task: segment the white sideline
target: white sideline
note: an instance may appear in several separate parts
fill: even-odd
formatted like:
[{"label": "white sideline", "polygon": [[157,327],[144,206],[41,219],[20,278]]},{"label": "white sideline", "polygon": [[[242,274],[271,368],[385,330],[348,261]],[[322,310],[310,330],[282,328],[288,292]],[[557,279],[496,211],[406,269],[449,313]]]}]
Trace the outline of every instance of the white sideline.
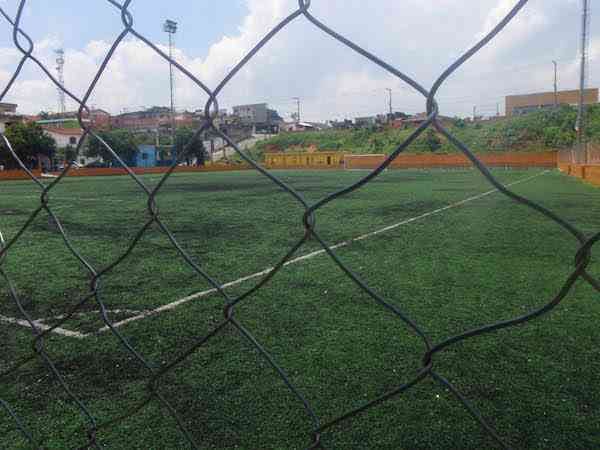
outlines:
[{"label": "white sideline", "polygon": [[[341,242],[329,247],[333,250],[347,246],[354,242],[360,241],[392,230],[404,225],[423,219],[460,206],[498,192],[498,189],[493,189],[446,206],[405,220],[389,226],[370,232],[349,240]],[[216,288],[211,289],[199,292],[162,306],[112,324],[114,328],[119,328],[129,323],[143,319],[160,313],[166,311],[172,310],[186,303],[212,294],[218,292]],[[246,276],[222,285],[223,289],[238,285],[246,281],[266,275],[274,268],[270,267],[259,272],[252,274]],[[292,259],[283,264],[286,266],[309,259],[327,252],[322,249]],[[508,187],[526,182],[550,172],[550,170],[546,170],[532,176],[504,185]],[[100,333],[110,330],[106,325],[96,332]]]},{"label": "white sideline", "polygon": [[[76,338],[83,339],[89,335],[74,331],[73,331],[58,327],[52,330],[52,332],[63,336]],[[32,329],[29,322],[25,320],[8,317],[0,315],[0,322],[3,322],[16,325]],[[45,331],[49,331],[52,327],[44,324],[39,320],[35,320],[31,322],[40,330]]]},{"label": "white sideline", "polygon": [[[50,202],[50,206],[52,207],[52,200],[59,201],[80,201],[103,202],[112,202],[119,203],[128,202],[132,200],[128,200],[109,198],[83,197],[55,197],[51,195],[49,198]],[[36,199],[40,199],[40,195],[29,195],[27,196],[22,196],[18,198]]]}]

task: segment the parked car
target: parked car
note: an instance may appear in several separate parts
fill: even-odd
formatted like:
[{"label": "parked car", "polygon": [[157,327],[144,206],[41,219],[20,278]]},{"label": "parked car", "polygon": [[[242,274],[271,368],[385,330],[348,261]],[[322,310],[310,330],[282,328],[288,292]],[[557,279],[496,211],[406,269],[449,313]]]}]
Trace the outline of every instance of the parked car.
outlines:
[{"label": "parked car", "polygon": [[85,168],[105,168],[109,167],[108,163],[101,161],[95,161],[85,165]]},{"label": "parked car", "polygon": [[[71,161],[71,169],[79,169],[83,167],[83,166],[76,161]],[[65,169],[65,163],[63,162],[64,163],[60,163],[57,167],[58,170],[61,171]]]}]

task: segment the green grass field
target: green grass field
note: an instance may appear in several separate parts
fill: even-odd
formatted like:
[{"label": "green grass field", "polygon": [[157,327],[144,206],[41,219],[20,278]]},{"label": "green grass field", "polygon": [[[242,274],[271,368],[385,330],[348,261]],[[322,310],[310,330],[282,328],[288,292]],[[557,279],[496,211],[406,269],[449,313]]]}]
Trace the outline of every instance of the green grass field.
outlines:
[{"label": "green grass field", "polygon": [[[556,224],[537,213],[494,193],[335,250],[342,260],[372,288],[415,320],[435,343],[473,327],[522,314],[551,300],[571,272],[577,241]],[[325,423],[408,381],[419,370],[425,346],[401,321],[357,288],[325,254],[285,267],[270,283],[236,307],[236,317],[271,354]],[[590,286],[580,280],[561,305],[550,313],[527,324],[458,343],[434,357],[435,370],[457,386],[514,449],[600,449],[600,298]],[[310,445],[312,421],[266,360],[230,325],[162,378],[159,391],[171,402],[201,449],[304,449]],[[157,198],[161,217],[199,265],[222,284],[272,267],[303,234],[302,209],[289,195],[255,172],[174,174]],[[325,449],[489,449],[497,447],[448,390],[428,378],[410,390],[324,432]],[[361,189],[317,211],[317,231],[332,245],[435,210],[493,189],[473,170],[390,171]],[[51,334],[44,346],[69,387],[102,425],[145,400],[149,374],[111,333],[95,333],[102,325],[97,305],[92,302],[62,328],[89,335],[82,339]],[[144,194],[128,177],[64,179],[51,193],[50,202],[76,248],[95,268],[104,268],[123,254],[146,218]],[[31,317],[52,323],[87,292],[90,278],[42,213],[9,251],[4,267]],[[116,322],[210,288],[178,255],[164,234],[153,225],[129,257],[101,279],[102,299]],[[73,449],[84,445],[87,420],[38,358],[0,379],[0,397],[13,408],[44,449]],[[223,320],[223,298],[211,294],[169,311],[124,325],[119,331],[157,369],[171,362]],[[514,190],[560,214],[588,234],[599,231],[600,190],[553,171],[514,186]],[[145,408],[97,433],[102,449],[176,449],[189,447],[169,413],[155,400]],[[10,240],[39,202],[39,192],[28,182],[0,183],[0,231]],[[366,172],[305,172],[275,172],[312,202],[361,178]],[[32,353],[32,333],[19,325],[0,322],[0,374]],[[30,449],[7,413],[0,408],[0,449]],[[4,280],[0,280],[0,317],[20,318]],[[542,170],[493,171],[506,184],[531,177]],[[231,295],[240,294],[258,282],[258,277],[228,289]],[[596,256],[588,271],[600,277],[600,262]],[[297,255],[320,248],[313,239]],[[141,177],[151,186],[158,182],[158,176]]]}]

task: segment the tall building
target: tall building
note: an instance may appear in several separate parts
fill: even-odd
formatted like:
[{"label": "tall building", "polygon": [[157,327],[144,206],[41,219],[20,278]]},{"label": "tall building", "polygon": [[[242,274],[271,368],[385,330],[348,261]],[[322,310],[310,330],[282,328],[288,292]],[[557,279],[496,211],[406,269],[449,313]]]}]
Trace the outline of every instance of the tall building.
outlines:
[{"label": "tall building", "polygon": [[17,106],[16,104],[8,103],[0,103],[0,132],[4,133],[7,127],[16,122],[20,122],[24,119],[22,117],[16,114]]},{"label": "tall building", "polygon": [[[526,114],[541,109],[550,108],[554,107],[555,102],[559,105],[568,105],[575,106],[579,104],[580,94],[580,90],[568,90],[564,91],[558,91],[555,100],[555,93],[551,91],[547,92],[506,96],[505,100],[506,104],[506,116],[510,116]],[[591,88],[584,91],[584,104],[591,104],[598,103],[599,96],[599,92],[598,88]]]},{"label": "tall building", "polygon": [[239,117],[242,124],[254,127],[258,131],[277,132],[283,120],[275,110],[269,109],[266,103],[257,104],[239,105],[233,107],[233,115]]}]

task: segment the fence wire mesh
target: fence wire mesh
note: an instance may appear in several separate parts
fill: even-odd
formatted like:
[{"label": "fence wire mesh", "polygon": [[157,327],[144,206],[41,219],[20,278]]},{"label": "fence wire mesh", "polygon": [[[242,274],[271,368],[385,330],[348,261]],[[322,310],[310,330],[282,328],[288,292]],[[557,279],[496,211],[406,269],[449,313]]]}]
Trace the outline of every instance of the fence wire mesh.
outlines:
[{"label": "fence wire mesh", "polygon": [[[68,165],[57,178],[47,184],[36,178],[19,157],[4,134],[0,135],[5,148],[39,190],[40,202],[21,229],[9,240],[0,235],[0,277],[4,286],[33,333],[31,355],[16,362],[0,375],[0,380],[15,375],[21,367],[36,358],[42,360],[48,371],[86,420],[88,428],[81,433],[87,443],[82,448],[101,448],[102,431],[139,413],[152,402],[157,402],[176,422],[182,434],[193,449],[198,447],[184,422],[170,402],[159,390],[163,378],[212,339],[216,339],[227,328],[234,329],[255,348],[286,385],[312,422],[312,434],[308,448],[324,448],[321,438],[322,433],[336,425],[390,400],[427,379],[434,380],[449,390],[487,434],[502,448],[511,447],[459,390],[435,369],[435,356],[443,350],[462,341],[527,322],[546,314],[561,302],[580,278],[600,292],[600,282],[587,272],[592,247],[600,238],[600,232],[588,236],[564,219],[542,206],[513,192],[499,182],[475,154],[447,130],[438,119],[437,92],[447,79],[475,54],[497,36],[522,10],[529,0],[519,0],[508,13],[489,33],[445,70],[429,90],[402,71],[341,35],[310,13],[311,0],[298,0],[298,8],[280,22],[212,89],[136,30],[133,16],[129,10],[132,0],[121,3],[114,0],[106,1],[120,13],[123,29],[113,43],[84,95],[80,98],[57,80],[50,71],[34,54],[34,43],[21,23],[27,0],[20,0],[14,18],[0,7],[0,12],[12,29],[13,43],[22,56],[9,81],[0,94],[1,101],[13,87],[25,63],[30,62],[38,66],[49,80],[79,105],[78,120],[84,132],[77,146],[78,152],[87,137],[92,136],[99,140],[147,197],[147,217],[126,250],[107,267],[96,267],[82,256],[72,243],[52,205],[52,192],[72,168]],[[436,343],[432,341],[426,332],[400,308],[381,296],[342,262],[335,252],[315,230],[316,214],[320,208],[364,186],[384,171],[417,137],[429,128],[434,128],[457,147],[498,191],[516,202],[527,206],[559,225],[578,240],[580,246],[574,257],[574,268],[554,297],[543,306],[524,315],[473,329]],[[87,104],[98,82],[118,47],[127,36],[133,36],[143,42],[210,97],[204,108],[204,122],[195,132],[194,139],[208,130],[219,136],[235,149],[239,156],[257,171],[295,199],[303,208],[304,233],[281,260],[254,286],[237,297],[232,297],[223,286],[187,253],[161,218],[155,199],[178,164],[175,160],[154,188],[149,188],[99,135],[90,123],[82,119],[84,113],[89,112]],[[405,141],[400,143],[381,165],[355,183],[311,204],[298,192],[275,175],[262,167],[215,126],[214,120],[218,111],[218,96],[232,79],[263,47],[292,22],[302,19],[401,80],[423,96],[426,102],[427,118]],[[236,317],[236,307],[268,283],[309,239],[316,239],[328,255],[356,286],[373,299],[374,303],[390,311],[422,340],[424,348],[421,365],[412,378],[383,395],[328,422],[323,422],[314,409],[271,354]],[[224,301],[224,317],[215,328],[169,362],[157,367],[146,360],[144,356],[111,322],[102,297],[101,280],[118,266],[130,255],[149,228],[155,224],[159,226],[183,260],[218,292]],[[148,370],[147,398],[119,417],[101,422],[72,391],[44,345],[48,334],[72,319],[86,304],[97,303],[102,320],[126,351]],[[13,282],[3,267],[13,248],[36,218],[45,213],[53,220],[67,248],[89,275],[89,292],[49,328],[41,329],[25,308]],[[0,398],[0,406],[32,448],[43,448],[41,444],[8,402]],[[191,144],[177,156],[180,161],[185,159]]]}]

